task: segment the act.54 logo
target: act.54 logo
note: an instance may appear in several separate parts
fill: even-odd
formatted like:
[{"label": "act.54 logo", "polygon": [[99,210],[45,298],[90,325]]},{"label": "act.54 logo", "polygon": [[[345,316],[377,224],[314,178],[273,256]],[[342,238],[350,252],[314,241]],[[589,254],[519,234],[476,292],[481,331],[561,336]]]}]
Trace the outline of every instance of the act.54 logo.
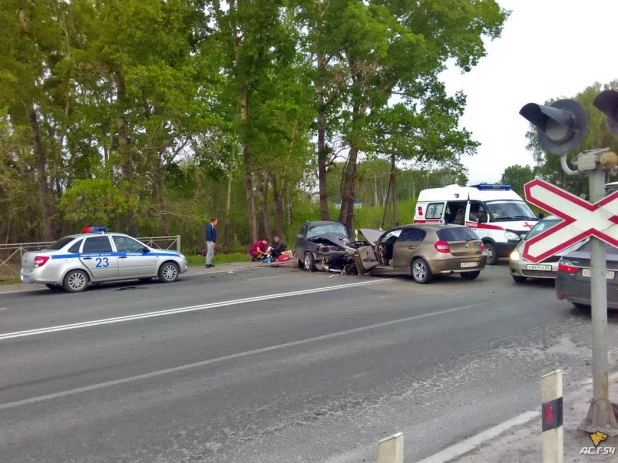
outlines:
[{"label": "act.54 logo", "polygon": [[583,447],[580,451],[580,455],[584,454],[589,455],[614,455],[616,452],[616,446],[599,446],[599,444],[607,439],[608,435],[604,433],[600,432],[596,432],[589,435],[595,447]]}]

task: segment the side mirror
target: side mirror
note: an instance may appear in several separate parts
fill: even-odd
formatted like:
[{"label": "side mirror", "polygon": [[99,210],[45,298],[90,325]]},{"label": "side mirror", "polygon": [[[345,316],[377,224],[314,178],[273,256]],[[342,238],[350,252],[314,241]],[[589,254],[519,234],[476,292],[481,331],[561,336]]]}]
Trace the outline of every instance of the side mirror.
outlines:
[{"label": "side mirror", "polygon": [[148,247],[144,247],[142,251],[142,252],[146,253],[150,252],[150,249]]},{"label": "side mirror", "polygon": [[542,212],[541,211],[538,215],[539,219],[543,219],[544,217],[544,213]]}]

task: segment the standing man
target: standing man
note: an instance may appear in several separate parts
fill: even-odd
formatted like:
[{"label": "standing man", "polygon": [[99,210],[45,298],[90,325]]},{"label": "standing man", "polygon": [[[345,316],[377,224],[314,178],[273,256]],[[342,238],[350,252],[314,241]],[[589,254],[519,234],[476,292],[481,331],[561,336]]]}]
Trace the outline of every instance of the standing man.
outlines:
[{"label": "standing man", "polygon": [[216,237],[216,231],[215,227],[219,220],[215,217],[213,217],[210,223],[206,225],[206,244],[207,250],[206,259],[206,263],[205,267],[208,268],[214,267],[215,266],[211,263],[215,253]]}]

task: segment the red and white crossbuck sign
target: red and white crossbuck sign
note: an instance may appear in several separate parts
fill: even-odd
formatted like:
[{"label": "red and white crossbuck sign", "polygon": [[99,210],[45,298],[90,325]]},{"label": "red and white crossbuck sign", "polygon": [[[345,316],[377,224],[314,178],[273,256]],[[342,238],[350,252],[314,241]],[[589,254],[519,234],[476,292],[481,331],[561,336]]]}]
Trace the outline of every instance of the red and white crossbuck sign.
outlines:
[{"label": "red and white crossbuck sign", "polygon": [[592,204],[562,189],[542,180],[537,179],[526,184],[524,188],[527,201],[546,211],[563,219],[563,221],[525,242],[522,256],[527,260],[537,263],[591,236],[594,236],[618,248],[618,190],[597,203]]}]

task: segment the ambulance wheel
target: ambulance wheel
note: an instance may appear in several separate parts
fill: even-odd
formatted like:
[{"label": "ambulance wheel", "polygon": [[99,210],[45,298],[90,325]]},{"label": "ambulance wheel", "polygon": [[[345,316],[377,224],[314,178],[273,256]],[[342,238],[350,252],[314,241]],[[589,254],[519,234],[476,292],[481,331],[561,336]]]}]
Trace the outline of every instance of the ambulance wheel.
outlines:
[{"label": "ambulance wheel", "polygon": [[497,252],[494,244],[490,242],[487,242],[484,244],[487,252],[487,265],[495,265],[497,264],[499,260]]}]

